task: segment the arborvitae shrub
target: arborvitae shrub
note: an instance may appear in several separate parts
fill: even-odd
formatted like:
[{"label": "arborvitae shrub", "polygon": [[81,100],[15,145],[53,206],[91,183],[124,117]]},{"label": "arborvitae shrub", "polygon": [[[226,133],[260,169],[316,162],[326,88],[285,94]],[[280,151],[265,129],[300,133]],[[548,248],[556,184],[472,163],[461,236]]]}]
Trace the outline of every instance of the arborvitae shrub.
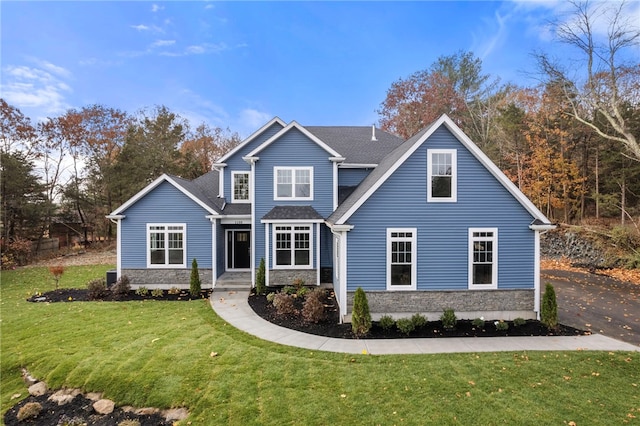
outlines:
[{"label": "arborvitae shrub", "polygon": [[108,291],[106,285],[106,279],[97,278],[92,280],[87,284],[88,294],[88,298],[91,300],[97,300],[101,299],[106,296]]},{"label": "arborvitae shrub", "polygon": [[364,291],[361,287],[358,287],[355,293],[354,298],[352,316],[352,331],[357,337],[361,337],[365,335],[370,331],[372,323],[369,307],[366,295]]},{"label": "arborvitae shrub", "polygon": [[302,316],[306,322],[317,323],[324,318],[324,305],[323,300],[325,296],[325,290],[317,288],[309,292],[306,296],[302,311]]},{"label": "arborvitae shrub", "polygon": [[379,325],[382,329],[387,331],[392,329],[395,324],[395,321],[392,316],[388,315],[383,315],[380,319],[378,323]]},{"label": "arborvitae shrub", "polygon": [[401,318],[396,321],[396,327],[397,327],[399,331],[408,336],[415,328],[415,325],[413,321],[409,318]]},{"label": "arborvitae shrub", "polygon": [[277,293],[274,298],[273,304],[276,309],[277,314],[280,315],[296,314],[297,312],[294,304],[294,300],[293,296],[285,293]]},{"label": "arborvitae shrub", "polygon": [[556,329],[558,325],[558,320],[557,303],[554,286],[549,283],[546,283],[545,292],[543,296],[541,310],[541,321],[548,329],[552,330]]},{"label": "arborvitae shrub", "polygon": [[117,299],[119,297],[126,296],[130,291],[131,289],[129,277],[123,274],[116,282],[111,289]]},{"label": "arborvitae shrub", "polygon": [[411,322],[412,321],[416,329],[417,329],[421,328],[425,326],[427,322],[427,318],[419,313],[415,313],[411,318]]},{"label": "arborvitae shrub", "polygon": [[194,258],[192,262],[192,266],[190,280],[190,293],[192,297],[196,297],[200,294],[201,290],[201,282],[198,270],[197,260]]},{"label": "arborvitae shrub", "polygon": [[266,290],[266,271],[265,260],[263,257],[260,262],[259,266],[256,272],[256,294],[261,295],[265,294]]},{"label": "arborvitae shrub", "polygon": [[453,309],[449,308],[448,308],[443,311],[443,313],[440,318],[442,324],[445,329],[454,329],[456,326],[457,322],[457,318]]}]

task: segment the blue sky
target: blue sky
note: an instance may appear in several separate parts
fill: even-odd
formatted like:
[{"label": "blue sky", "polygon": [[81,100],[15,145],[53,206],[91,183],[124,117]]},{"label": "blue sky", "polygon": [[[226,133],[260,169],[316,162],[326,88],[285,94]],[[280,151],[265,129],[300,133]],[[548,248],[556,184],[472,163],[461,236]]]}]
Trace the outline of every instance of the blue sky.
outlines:
[{"label": "blue sky", "polygon": [[[566,48],[553,42],[547,26],[548,20],[563,17],[566,1],[345,2],[89,2],[24,2],[4,1],[0,3],[1,29],[0,96],[35,121],[62,114],[67,109],[98,103],[133,113],[142,108],[163,105],[189,119],[194,127],[202,122],[236,131],[245,137],[275,115],[286,121],[295,120],[304,125],[368,125],[378,121],[377,110],[393,81],[429,67],[440,56],[469,50],[483,61],[483,72],[524,87],[537,84],[526,72],[536,67],[530,55],[535,49],[564,57]],[[640,2],[631,2],[631,11],[640,18]]]}]

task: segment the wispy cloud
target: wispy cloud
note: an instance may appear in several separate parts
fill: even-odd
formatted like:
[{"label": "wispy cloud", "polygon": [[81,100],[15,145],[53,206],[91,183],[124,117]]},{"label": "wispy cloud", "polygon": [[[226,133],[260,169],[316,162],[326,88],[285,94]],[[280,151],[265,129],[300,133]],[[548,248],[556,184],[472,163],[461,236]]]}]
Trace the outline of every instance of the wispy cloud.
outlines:
[{"label": "wispy cloud", "polygon": [[156,41],[152,43],[150,47],[153,48],[159,47],[170,46],[175,45],[176,41],[174,40],[156,40]]},{"label": "wispy cloud", "polygon": [[140,24],[136,25],[130,25],[130,29],[131,27],[139,32],[145,32],[164,33],[164,30],[160,27],[156,25],[151,25],[151,26],[143,24]]},{"label": "wispy cloud", "polygon": [[509,30],[508,23],[510,19],[510,15],[503,15],[500,11],[496,11],[492,19],[485,19],[480,29],[472,34],[473,38],[473,45],[471,50],[483,61],[502,46],[509,34]]},{"label": "wispy cloud", "polygon": [[164,6],[156,5],[158,4],[153,4],[151,10],[154,13],[164,9]]},{"label": "wispy cloud", "polygon": [[248,109],[244,109],[240,112],[239,121],[240,127],[244,129],[254,129],[258,128],[263,125],[274,116],[266,112],[250,108],[246,108]]}]

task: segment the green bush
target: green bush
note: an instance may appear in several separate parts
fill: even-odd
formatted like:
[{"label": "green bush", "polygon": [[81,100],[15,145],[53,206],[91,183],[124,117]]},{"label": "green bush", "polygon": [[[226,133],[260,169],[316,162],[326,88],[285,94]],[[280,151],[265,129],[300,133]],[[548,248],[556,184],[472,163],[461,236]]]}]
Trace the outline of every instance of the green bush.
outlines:
[{"label": "green bush", "polygon": [[388,315],[382,315],[378,323],[381,328],[386,331],[391,330],[395,324],[395,321],[392,316]]},{"label": "green bush", "polygon": [[192,262],[192,266],[190,280],[190,293],[192,297],[197,297],[201,292],[201,282],[198,270],[197,260],[194,258]]},{"label": "green bush", "polygon": [[448,308],[444,310],[442,315],[441,315],[440,319],[444,328],[449,330],[455,328],[457,323],[457,318],[453,309],[449,308]]},{"label": "green bush", "polygon": [[281,292],[288,295],[296,294],[297,291],[295,287],[287,285],[282,288]]},{"label": "green bush", "polygon": [[256,272],[256,294],[261,295],[265,294],[266,290],[266,271],[265,260],[263,257],[260,262],[259,266]]},{"label": "green bush", "polygon": [[122,296],[126,296],[131,290],[130,281],[127,275],[122,275],[116,282],[111,289],[116,298],[118,298]]},{"label": "green bush", "polygon": [[19,422],[26,420],[34,418],[39,415],[43,408],[41,404],[37,402],[28,402],[20,408],[17,414],[17,418]]},{"label": "green bush", "polygon": [[498,331],[505,331],[509,329],[509,324],[503,320],[498,320],[500,321],[495,321],[494,323]]},{"label": "green bush", "polygon": [[472,325],[476,328],[484,328],[485,322],[484,318],[480,317],[481,318],[476,318],[472,321]]},{"label": "green bush", "polygon": [[140,286],[135,292],[137,295],[144,296],[148,295],[149,291],[145,286]]},{"label": "green bush", "polygon": [[558,325],[558,320],[557,303],[554,286],[549,283],[546,283],[545,292],[543,296],[541,310],[541,322],[550,330],[555,330]]},{"label": "green bush", "polygon": [[152,290],[151,293],[152,296],[158,298],[158,297],[162,297],[164,296],[164,292],[162,289],[156,288]]},{"label": "green bush", "polygon": [[519,327],[524,325],[526,324],[526,320],[524,318],[518,317],[513,320],[513,323],[515,327]]},{"label": "green bush", "polygon": [[415,330],[415,325],[411,318],[401,318],[396,321],[396,327],[397,327],[399,331],[408,336],[411,332]]},{"label": "green bush", "polygon": [[273,292],[266,294],[266,298],[267,302],[272,303],[273,303],[274,299],[276,295],[277,294]]},{"label": "green bush", "polygon": [[92,279],[87,285],[88,293],[88,298],[91,300],[99,300],[105,297],[108,293],[106,284],[106,280],[102,278]]},{"label": "green bush", "polygon": [[317,323],[324,318],[324,305],[323,301],[325,296],[325,290],[318,288],[308,293],[308,294],[305,300],[302,311],[302,316],[306,322]]},{"label": "green bush", "polygon": [[273,303],[274,306],[278,315],[282,315],[297,314],[297,311],[294,304],[294,300],[293,296],[285,293],[277,293],[274,298]]},{"label": "green bush", "polygon": [[310,290],[306,287],[300,287],[296,292],[297,297],[303,298],[308,294]]},{"label": "green bush", "polygon": [[425,326],[427,322],[427,318],[419,313],[415,313],[411,318],[411,322],[412,321],[415,327],[416,330]]},{"label": "green bush", "polygon": [[365,336],[370,331],[372,323],[369,307],[366,295],[364,291],[361,287],[358,287],[355,293],[354,298],[352,316],[352,330],[355,336],[360,337]]}]

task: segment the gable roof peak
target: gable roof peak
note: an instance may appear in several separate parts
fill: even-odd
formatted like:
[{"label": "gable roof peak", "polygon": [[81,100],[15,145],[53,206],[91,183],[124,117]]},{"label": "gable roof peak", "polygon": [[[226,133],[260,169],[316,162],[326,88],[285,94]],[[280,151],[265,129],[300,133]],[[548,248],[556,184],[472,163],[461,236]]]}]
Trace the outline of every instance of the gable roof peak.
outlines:
[{"label": "gable roof peak", "polygon": [[284,121],[277,116],[273,118],[241,142],[235,147],[217,160],[215,164],[219,164],[223,163],[237,152],[247,145],[265,131],[271,127],[275,124],[281,125],[281,128],[285,128],[287,125]]}]

